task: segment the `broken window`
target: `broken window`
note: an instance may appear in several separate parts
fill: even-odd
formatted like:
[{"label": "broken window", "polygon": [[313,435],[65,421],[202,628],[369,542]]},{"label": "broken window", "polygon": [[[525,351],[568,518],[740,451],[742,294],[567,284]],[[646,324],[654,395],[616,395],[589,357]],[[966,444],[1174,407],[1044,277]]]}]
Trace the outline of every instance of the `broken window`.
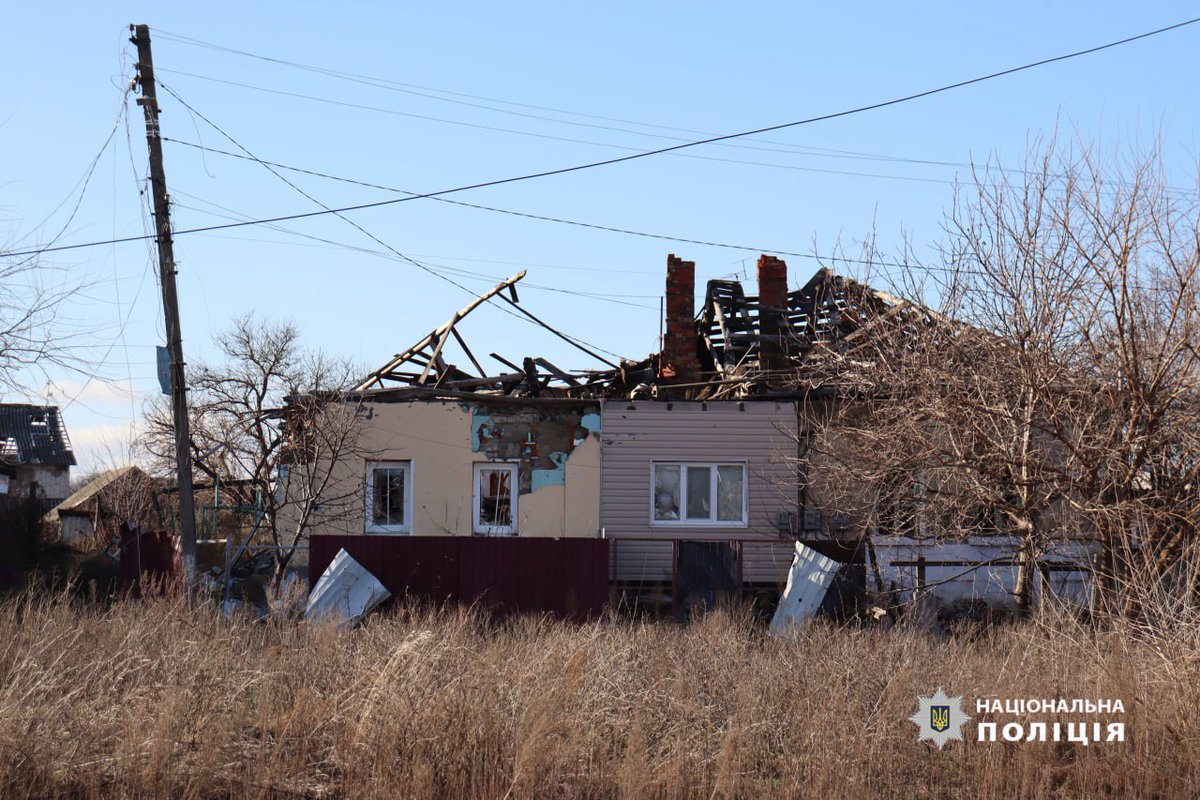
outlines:
[{"label": "broken window", "polygon": [[517,534],[516,515],[516,506],[518,478],[518,466],[514,463],[477,463],[474,467],[474,531],[479,534],[498,535],[513,535]]},{"label": "broken window", "polygon": [[704,525],[744,525],[746,521],[746,497],[745,464],[679,463],[653,463],[652,524],[679,522]]},{"label": "broken window", "polygon": [[676,521],[680,519],[680,483],[681,465],[656,465],[654,483],[654,508],[653,519],[657,521]]},{"label": "broken window", "polygon": [[411,462],[376,462],[368,465],[366,501],[366,532],[393,533],[411,533]]}]

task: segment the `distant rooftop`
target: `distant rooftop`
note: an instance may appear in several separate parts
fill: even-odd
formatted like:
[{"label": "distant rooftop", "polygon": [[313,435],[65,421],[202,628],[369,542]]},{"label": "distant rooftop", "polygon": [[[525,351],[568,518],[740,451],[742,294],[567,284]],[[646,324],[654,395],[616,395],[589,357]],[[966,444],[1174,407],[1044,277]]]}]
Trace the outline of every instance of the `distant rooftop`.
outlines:
[{"label": "distant rooftop", "polygon": [[56,466],[74,466],[77,462],[58,407],[27,404],[0,404],[0,462],[12,465],[34,464]]}]

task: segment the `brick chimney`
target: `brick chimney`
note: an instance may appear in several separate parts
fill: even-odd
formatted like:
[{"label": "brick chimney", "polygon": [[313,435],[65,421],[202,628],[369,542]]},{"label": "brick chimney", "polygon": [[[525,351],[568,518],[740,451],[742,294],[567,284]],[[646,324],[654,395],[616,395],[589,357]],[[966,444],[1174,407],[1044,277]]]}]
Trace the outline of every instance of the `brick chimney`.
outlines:
[{"label": "brick chimney", "polygon": [[700,366],[697,354],[697,338],[695,326],[694,292],[695,288],[695,262],[686,261],[671,254],[667,260],[665,303],[665,329],[661,355],[660,374],[665,383],[685,383],[697,381],[700,376]]},{"label": "brick chimney", "polygon": [[[767,255],[761,255],[757,263],[757,274],[759,297],[760,366],[764,371],[783,370],[787,365],[785,338],[787,334],[787,266],[783,260]],[[768,380],[775,383],[781,376],[773,375]]]}]

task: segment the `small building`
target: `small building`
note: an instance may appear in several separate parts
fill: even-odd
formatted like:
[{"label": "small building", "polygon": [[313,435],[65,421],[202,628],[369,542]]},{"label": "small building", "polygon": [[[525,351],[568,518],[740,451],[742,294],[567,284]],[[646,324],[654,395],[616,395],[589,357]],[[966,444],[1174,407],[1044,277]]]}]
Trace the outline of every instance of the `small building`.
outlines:
[{"label": "small building", "polygon": [[43,526],[49,538],[83,549],[99,548],[106,549],[119,539],[122,523],[133,523],[139,527],[149,528],[154,526],[153,498],[157,487],[154,480],[137,466],[127,466],[106,471],[89,481],[43,516]]},{"label": "small building", "polygon": [[70,468],[77,463],[59,408],[55,406],[24,404],[0,404],[0,497],[14,498],[32,498],[50,503],[60,501],[70,495]]}]

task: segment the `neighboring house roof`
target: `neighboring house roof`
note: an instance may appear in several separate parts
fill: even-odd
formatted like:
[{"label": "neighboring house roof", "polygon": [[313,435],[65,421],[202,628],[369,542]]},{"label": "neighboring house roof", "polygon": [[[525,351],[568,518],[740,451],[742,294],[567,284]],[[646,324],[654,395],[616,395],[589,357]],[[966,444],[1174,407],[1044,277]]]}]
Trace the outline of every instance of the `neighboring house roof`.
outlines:
[{"label": "neighboring house roof", "polygon": [[11,465],[33,465],[72,466],[77,463],[58,407],[27,404],[0,404],[0,462]]},{"label": "neighboring house roof", "polygon": [[127,478],[149,480],[149,476],[136,466],[126,466],[105,471],[91,480],[74,492],[57,506],[45,515],[44,522],[55,522],[62,513],[78,513],[86,511],[83,507],[86,503],[111,485]]}]

